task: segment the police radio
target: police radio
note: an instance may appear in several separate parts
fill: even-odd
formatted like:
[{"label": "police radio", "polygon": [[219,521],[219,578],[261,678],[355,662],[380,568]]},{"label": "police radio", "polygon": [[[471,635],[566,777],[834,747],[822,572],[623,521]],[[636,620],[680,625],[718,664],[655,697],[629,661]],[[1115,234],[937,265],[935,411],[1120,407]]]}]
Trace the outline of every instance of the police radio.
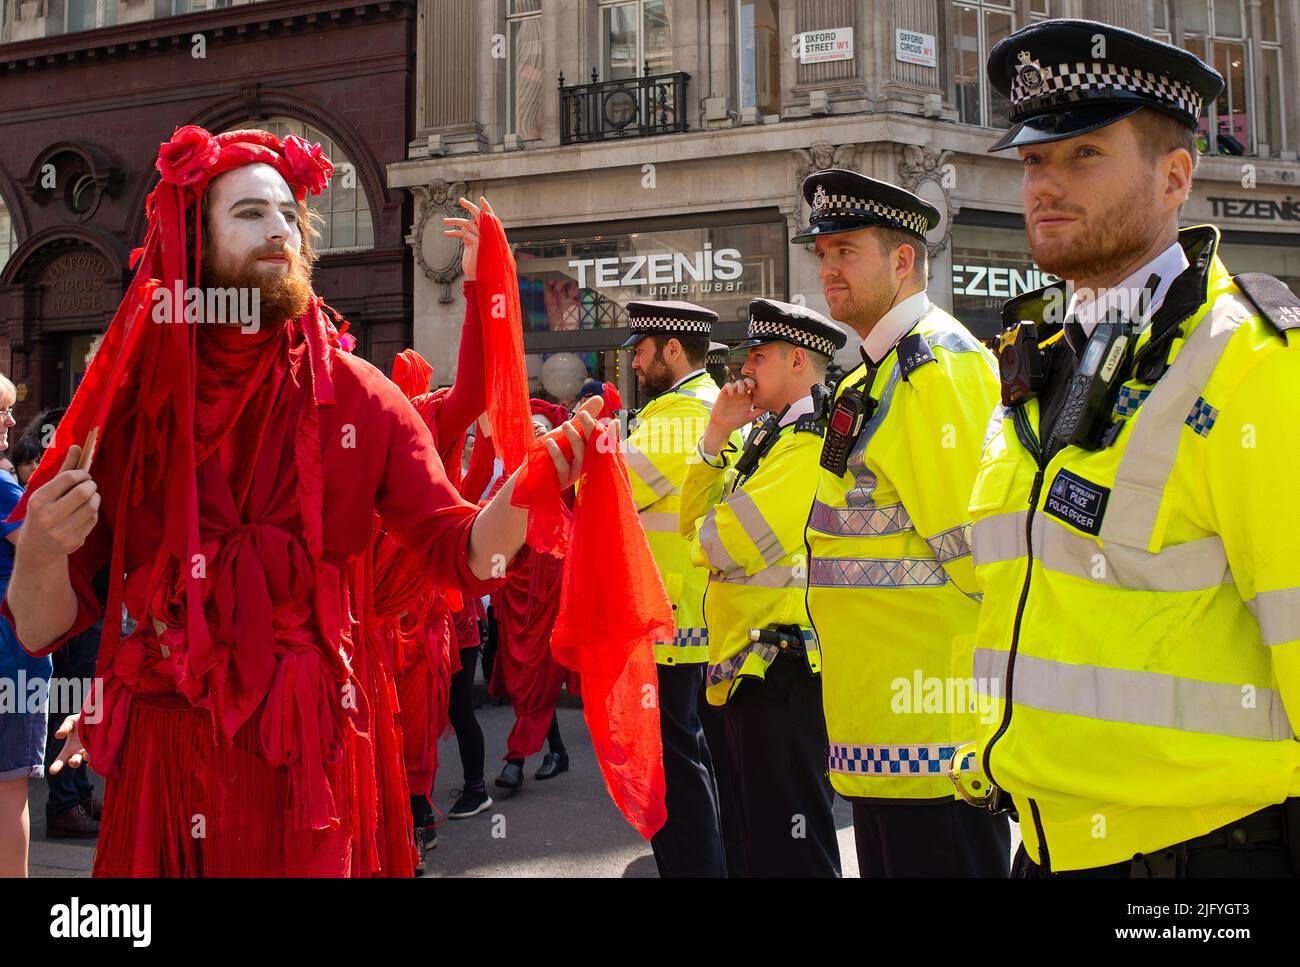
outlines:
[{"label": "police radio", "polygon": [[1022,321],[1000,335],[998,354],[1002,404],[1009,409],[1040,393],[1046,385],[1046,368],[1044,364],[1044,350],[1040,347],[1037,324]]},{"label": "police radio", "polygon": [[1127,378],[1131,365],[1130,350],[1134,342],[1127,319],[1116,309],[1112,309],[1104,320],[1096,325],[1084,349],[1077,372],[1072,379],[1065,402],[1054,423],[1051,439],[1053,451],[1068,445],[1075,445],[1087,450],[1097,450],[1101,448],[1110,423],[1110,418],[1120,387]]},{"label": "police radio", "polygon": [[841,477],[846,471],[850,454],[865,425],[875,411],[876,401],[865,390],[873,380],[876,370],[872,366],[862,382],[845,390],[830,403],[830,409],[820,462],[821,467]]},{"label": "police radio", "polygon": [[758,424],[751,433],[744,450],[734,466],[738,478],[744,478],[753,473],[762,458],[775,442],[780,429],[780,421],[790,407],[788,403],[779,413],[769,412]]}]

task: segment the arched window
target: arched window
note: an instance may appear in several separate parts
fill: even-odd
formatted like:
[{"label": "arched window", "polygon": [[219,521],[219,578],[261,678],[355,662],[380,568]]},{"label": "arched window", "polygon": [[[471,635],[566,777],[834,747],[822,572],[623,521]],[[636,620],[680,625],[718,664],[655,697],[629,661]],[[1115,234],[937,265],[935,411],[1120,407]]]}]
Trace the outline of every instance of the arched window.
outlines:
[{"label": "arched window", "polygon": [[317,251],[321,253],[374,248],[373,224],[364,189],[360,184],[356,167],[329,136],[303,121],[286,117],[273,117],[257,121],[246,121],[230,126],[228,130],[255,128],[267,130],[281,138],[291,134],[296,135],[311,143],[319,142],[324,152],[335,165],[329,187],[319,196],[309,198],[309,205],[323,219],[317,226],[321,236],[316,245]]},{"label": "arched window", "polygon": [[2,197],[0,199],[0,270],[2,270],[12,254],[18,243],[17,234],[12,219]]}]

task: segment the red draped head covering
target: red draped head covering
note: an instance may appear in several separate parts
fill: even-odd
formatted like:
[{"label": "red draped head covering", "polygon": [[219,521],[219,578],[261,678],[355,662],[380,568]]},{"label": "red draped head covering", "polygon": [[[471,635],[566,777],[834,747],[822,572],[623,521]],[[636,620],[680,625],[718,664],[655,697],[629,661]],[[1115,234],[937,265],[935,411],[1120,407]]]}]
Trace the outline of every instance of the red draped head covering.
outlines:
[{"label": "red draped head covering", "polygon": [[[186,125],[160,146],[156,167],[162,178],[146,200],[147,230],[142,246],[132,252],[133,279],[28,489],[9,519],[22,520],[29,495],[57,474],[71,445],[85,445],[92,430],[98,431],[97,446],[123,448],[127,455],[116,506],[101,509],[113,522],[113,548],[101,651],[101,668],[120,642],[125,516],[128,505],[139,505],[144,498],[146,465],[152,470],[148,485],[161,475],[163,543],[149,578],[149,600],[153,600],[173,558],[183,565],[188,653],[178,669],[178,686],[191,700],[210,707],[226,735],[235,723],[222,721],[221,697],[211,693],[204,678],[218,662],[205,618],[200,580],[190,563],[200,551],[196,456],[213,446],[196,425],[196,326],[185,324],[183,299],[153,300],[154,289],[198,286],[202,239],[201,199],[216,176],[246,164],[265,163],[280,173],[298,200],[326,189],[333,167],[320,148],[292,135],[283,140],[264,130],[237,130],[214,136],[200,126]],[[338,330],[326,319],[323,300],[314,296],[306,312],[286,325],[306,342],[306,376],[311,382],[315,406],[306,407],[295,437],[301,510],[309,552],[318,567],[322,558],[322,499],[317,407],[334,403],[329,366],[330,346],[338,346]],[[134,412],[132,421],[107,423],[116,403],[120,412]],[[187,252],[187,220],[194,226],[195,251]],[[337,625],[321,628],[333,645],[340,634]]]}]

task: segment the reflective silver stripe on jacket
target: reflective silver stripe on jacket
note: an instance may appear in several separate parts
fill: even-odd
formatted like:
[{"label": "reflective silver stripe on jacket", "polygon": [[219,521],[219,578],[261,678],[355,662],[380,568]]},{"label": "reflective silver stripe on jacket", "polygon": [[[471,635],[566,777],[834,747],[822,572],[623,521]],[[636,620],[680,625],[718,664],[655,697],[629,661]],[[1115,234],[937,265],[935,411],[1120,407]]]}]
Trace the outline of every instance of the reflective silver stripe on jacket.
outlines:
[{"label": "reflective silver stripe on jacket", "polygon": [[[1295,737],[1280,695],[1275,689],[1206,681],[1154,672],[1126,670],[1060,662],[1018,653],[1015,659],[1012,701],[1040,710],[1111,722],[1160,727],[1180,731],[1268,741],[1291,740]],[[973,666],[977,693],[1004,699],[1004,680],[1009,652],[975,649]]]},{"label": "reflective silver stripe on jacket", "polygon": [[893,559],[871,558],[854,559],[844,558],[813,558],[809,572],[809,587],[859,587],[892,588],[942,586],[948,582],[948,576],[939,562],[931,558],[907,558]]},{"label": "reflective silver stripe on jacket", "polygon": [[743,531],[759,552],[766,566],[772,566],[784,557],[784,551],[775,532],[762,513],[752,496],[742,490],[737,490],[726,497],[722,503],[730,507]]},{"label": "reflective silver stripe on jacket", "polygon": [[718,529],[714,508],[710,508],[698,532],[698,539],[712,567],[729,575],[744,575],[744,567],[732,557],[722,541]]},{"label": "reflective silver stripe on jacket", "polygon": [[1259,593],[1246,604],[1259,625],[1264,644],[1272,646],[1300,640],[1300,587]]},{"label": "reflective silver stripe on jacket", "polygon": [[880,536],[911,531],[913,527],[910,517],[901,503],[880,506],[856,507],[833,507],[818,500],[813,503],[808,523],[810,528],[829,535],[857,537],[864,536]]},{"label": "reflective silver stripe on jacket", "polygon": [[1188,414],[1201,396],[1236,329],[1253,315],[1239,296],[1221,294],[1181,348],[1169,371],[1161,378],[1139,410],[1117,470],[1100,532],[1103,541],[1147,549],[1154,533],[1162,498],[1174,465]]},{"label": "reflective silver stripe on jacket", "polygon": [[642,511],[638,514],[643,530],[648,533],[654,532],[661,533],[679,533],[679,518],[677,514],[667,512],[649,511]]},{"label": "reflective silver stripe on jacket", "polygon": [[744,574],[743,569],[725,573],[709,572],[709,581],[733,585],[774,589],[783,589],[803,586],[806,574],[792,565],[776,565],[749,575]]},{"label": "reflective silver stripe on jacket", "polygon": [[647,455],[642,452],[629,442],[626,446],[625,462],[628,466],[655,495],[661,499],[676,492],[677,488],[670,479],[660,472]]},{"label": "reflective silver stripe on jacket", "polygon": [[[1094,538],[1076,534],[1042,511],[1035,513],[1033,524],[1034,557],[1045,569],[1107,586],[1138,590],[1169,592],[1197,591],[1232,583],[1225,550],[1219,537],[1212,536],[1169,547],[1155,553],[1120,545],[1100,547]],[[1027,510],[984,518],[973,525],[973,553],[976,566],[1023,558],[1027,555],[1026,532]]]},{"label": "reflective silver stripe on jacket", "polygon": [[970,554],[971,550],[970,539],[970,523],[964,523],[925,539],[940,563],[947,563]]}]

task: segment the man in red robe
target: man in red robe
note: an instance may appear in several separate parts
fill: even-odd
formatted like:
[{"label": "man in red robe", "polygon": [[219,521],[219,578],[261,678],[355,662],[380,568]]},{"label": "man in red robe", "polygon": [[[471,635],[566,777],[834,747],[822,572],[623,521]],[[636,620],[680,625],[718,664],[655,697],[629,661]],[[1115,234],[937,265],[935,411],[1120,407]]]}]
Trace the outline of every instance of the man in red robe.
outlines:
[{"label": "man in red robe", "polygon": [[[125,608],[137,624],[123,641],[107,621],[97,674],[103,688],[63,730],[70,738],[60,761],[92,761],[108,779],[95,875],[371,875],[382,870],[373,831],[382,790],[376,788],[368,696],[358,675],[349,575],[371,539],[374,514],[389,522],[437,585],[483,594],[525,540],[528,512],[510,505],[515,478],[483,509],[462,500],[447,479],[426,426],[396,388],[373,367],[343,351],[310,285],[312,251],[305,198],[325,189],[332,167],[316,145],[255,130],[218,135],[187,125],[159,151],[161,181],[147,202],[149,233],[134,259],[138,271],[16,516],[25,517],[4,609],[27,651],[45,655],[98,618]],[[595,429],[588,411],[562,427],[571,460],[551,438],[545,443],[562,487],[571,486],[582,468],[583,438]],[[107,567],[109,591],[102,609],[91,580]]]},{"label": "man in red robe", "polygon": [[[493,594],[493,609],[498,618],[498,646],[493,665],[491,693],[510,697],[516,719],[507,739],[506,763],[494,786],[514,792],[523,786],[523,761],[540,750],[545,739],[548,751],[534,778],[546,781],[568,770],[570,761],[559,728],[556,705],[566,682],[572,694],[577,692],[577,677],[553,658],[550,640],[559,611],[561,580],[564,562],[562,558],[526,547],[519,554],[500,589]],[[535,434],[540,437],[569,416],[563,406],[531,399]]]}]

